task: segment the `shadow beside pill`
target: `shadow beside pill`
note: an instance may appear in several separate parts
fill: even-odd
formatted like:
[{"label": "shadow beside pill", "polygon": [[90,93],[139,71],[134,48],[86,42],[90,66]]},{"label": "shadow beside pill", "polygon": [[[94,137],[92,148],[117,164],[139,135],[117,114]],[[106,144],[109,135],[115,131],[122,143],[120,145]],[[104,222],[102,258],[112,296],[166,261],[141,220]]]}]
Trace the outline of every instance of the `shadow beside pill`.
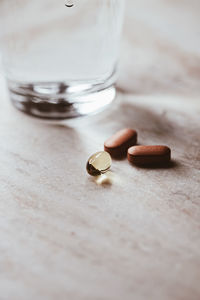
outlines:
[{"label": "shadow beside pill", "polygon": [[169,163],[161,164],[156,164],[158,165],[153,164],[145,165],[134,164],[130,163],[130,165],[132,165],[134,167],[142,169],[153,169],[151,170],[158,169],[170,169],[179,167],[180,165],[177,161],[173,160],[172,159]]},{"label": "shadow beside pill", "polygon": [[109,187],[115,183],[118,183],[120,180],[118,176],[113,172],[112,171],[108,171],[107,173],[97,176],[93,177],[91,177],[94,182],[98,185],[101,186]]}]

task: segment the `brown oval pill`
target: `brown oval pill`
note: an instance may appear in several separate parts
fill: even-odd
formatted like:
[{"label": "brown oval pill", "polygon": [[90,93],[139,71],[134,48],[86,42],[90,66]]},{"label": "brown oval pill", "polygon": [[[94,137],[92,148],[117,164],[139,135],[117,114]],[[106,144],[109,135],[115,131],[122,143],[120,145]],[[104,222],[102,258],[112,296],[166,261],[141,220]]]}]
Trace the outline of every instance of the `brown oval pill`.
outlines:
[{"label": "brown oval pill", "polygon": [[153,166],[156,165],[167,165],[169,162],[171,158],[171,151],[169,147],[160,145],[155,145],[151,146],[134,146],[128,149],[128,152],[127,157],[130,162],[136,165],[140,165],[144,166],[149,165]]},{"label": "brown oval pill", "polygon": [[105,141],[104,146],[104,150],[110,154],[113,158],[121,158],[126,156],[128,148],[136,144],[137,140],[137,133],[135,130],[128,128],[124,129],[123,129],[117,132],[111,137],[107,140]]}]

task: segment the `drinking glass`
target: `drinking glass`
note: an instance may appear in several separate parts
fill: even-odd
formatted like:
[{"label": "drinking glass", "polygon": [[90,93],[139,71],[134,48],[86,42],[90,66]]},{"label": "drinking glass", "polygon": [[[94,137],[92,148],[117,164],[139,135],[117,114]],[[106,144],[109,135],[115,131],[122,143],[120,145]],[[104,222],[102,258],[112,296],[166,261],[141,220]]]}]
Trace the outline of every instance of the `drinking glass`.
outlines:
[{"label": "drinking glass", "polygon": [[120,36],[123,20],[124,0],[31,0],[0,0],[0,45],[3,67],[11,99],[15,107],[26,113],[37,117],[54,119],[70,118],[89,114],[101,110],[113,101],[115,94],[114,84],[116,79],[117,59],[118,61]]}]

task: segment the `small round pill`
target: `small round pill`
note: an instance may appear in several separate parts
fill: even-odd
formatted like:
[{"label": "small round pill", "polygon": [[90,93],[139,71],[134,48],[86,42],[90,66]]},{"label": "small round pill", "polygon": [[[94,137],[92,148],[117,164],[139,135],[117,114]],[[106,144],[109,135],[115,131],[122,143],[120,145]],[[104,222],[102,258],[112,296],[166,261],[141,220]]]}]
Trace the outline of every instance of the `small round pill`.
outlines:
[{"label": "small round pill", "polygon": [[169,147],[161,145],[153,145],[151,146],[134,146],[129,148],[128,151],[127,157],[128,159],[132,164],[144,166],[149,165],[153,166],[156,165],[166,165],[170,162],[171,156],[171,151]]},{"label": "small round pill", "polygon": [[110,169],[112,161],[110,156],[109,153],[108,153],[104,151],[100,151],[92,155],[88,160],[86,167],[88,173],[92,176],[97,176],[105,173]]},{"label": "small round pill", "polygon": [[126,156],[128,148],[136,144],[137,142],[137,132],[134,130],[129,128],[125,128],[115,133],[115,134],[105,141],[104,146],[104,150],[108,152],[113,158],[115,158],[119,159]]}]

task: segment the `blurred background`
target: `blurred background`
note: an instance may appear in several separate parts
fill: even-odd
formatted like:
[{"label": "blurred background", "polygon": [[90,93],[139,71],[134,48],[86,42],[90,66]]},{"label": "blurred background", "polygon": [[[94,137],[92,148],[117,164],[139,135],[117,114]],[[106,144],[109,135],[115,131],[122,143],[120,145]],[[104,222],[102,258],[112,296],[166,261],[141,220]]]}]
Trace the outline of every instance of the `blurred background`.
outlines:
[{"label": "blurred background", "polygon": [[120,74],[118,82],[118,86],[122,91],[126,92],[159,94],[164,93],[170,94],[199,95],[200,91],[200,0],[126,0],[126,12],[122,42]]}]

